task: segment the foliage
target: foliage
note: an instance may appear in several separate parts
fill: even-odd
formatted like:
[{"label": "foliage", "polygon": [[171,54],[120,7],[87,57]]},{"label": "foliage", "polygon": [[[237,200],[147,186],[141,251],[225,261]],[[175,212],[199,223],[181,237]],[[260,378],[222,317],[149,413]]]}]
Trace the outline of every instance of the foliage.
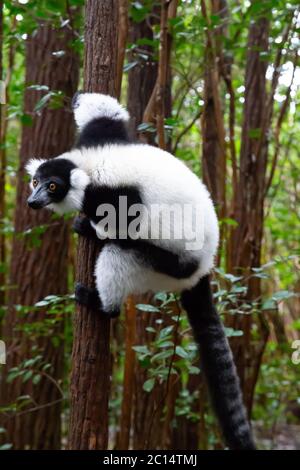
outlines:
[{"label": "foliage", "polygon": [[[205,108],[204,84],[207,31],[218,32],[219,47],[223,52],[223,59],[231,68],[231,81],[234,92],[235,124],[235,146],[238,156],[241,148],[244,106],[248,32],[252,23],[262,17],[270,18],[269,52],[261,52],[261,60],[268,62],[267,89],[271,90],[277,51],[282,51],[279,82],[274,97],[274,107],[271,125],[268,131],[269,155],[266,174],[271,175],[273,158],[279,145],[279,150],[272,180],[265,198],[264,232],[261,265],[247,273],[227,273],[225,254],[228,238],[226,234],[237,225],[229,207],[227,216],[219,222],[225,233],[222,255],[213,280],[215,300],[222,319],[250,316],[261,318],[270,327],[270,335],[262,361],[254,399],[253,420],[266,429],[271,429],[275,440],[277,424],[298,421],[287,412],[290,402],[299,403],[299,367],[291,362],[291,340],[299,337],[299,200],[299,138],[300,132],[299,105],[300,68],[295,67],[299,45],[299,16],[292,24],[290,35],[284,40],[284,32],[291,22],[292,15],[300,9],[297,0],[228,1],[229,16],[209,12],[208,20],[202,15],[199,0],[180,0],[176,17],[169,22],[172,35],[172,114],[165,119],[165,131],[172,139],[172,150],[199,175],[201,171],[201,153],[202,139],[200,121]],[[23,126],[31,126],[34,115],[66,105],[62,91],[51,89],[42,83],[26,84],[24,59],[26,38],[35,32],[41,22],[61,28],[67,25],[79,31],[71,46],[83,56],[83,20],[81,11],[84,1],[37,0],[20,1],[4,1],[4,38],[3,51],[4,77],[8,82],[8,102],[6,106],[7,130],[3,146],[6,152],[5,213],[0,225],[0,234],[4,234],[7,258],[0,266],[0,273],[8,274],[14,228],[13,223],[15,206],[21,132]],[[142,387],[149,401],[159,387],[164,391],[161,423],[167,415],[166,392],[170,383],[180,385],[174,407],[173,429],[179,428],[184,418],[190,423],[203,423],[207,434],[206,445],[210,448],[217,446],[220,440],[210,408],[204,405],[204,410],[199,410],[199,391],[190,391],[190,378],[195,375],[201,380],[196,347],[191,337],[186,317],[181,311],[178,298],[160,293],[152,304],[136,304],[137,315],[147,315],[154,320],[154,326],[145,326],[146,333],[150,339],[147,343],[137,341],[133,348],[139,365],[145,377]],[[50,295],[33,306],[23,305],[16,306],[20,321],[15,329],[37,343],[30,356],[22,359],[18,366],[9,371],[8,380],[38,386],[41,380],[51,380],[53,364],[44,362],[38,343],[38,338],[47,336],[56,347],[64,343],[65,370],[63,383],[57,385],[61,393],[64,417],[68,415],[68,394],[72,339],[71,317],[74,309],[74,300],[71,293],[64,296]],[[130,1],[129,18],[138,25],[146,19],[153,24],[153,39],[141,38],[134,43],[127,42],[127,52],[135,51],[136,59],[125,62],[124,75],[150,59],[157,61],[159,48],[159,23],[151,1]],[[123,377],[125,361],[124,344],[124,313],[112,341],[112,371],[114,387],[110,403],[111,435],[117,435],[123,392]],[[39,224],[15,236],[25,238],[29,249],[37,248],[48,226]],[[226,135],[226,150],[229,155],[230,94],[223,81],[220,88]],[[7,407],[1,407],[1,413],[17,413],[33,406],[30,394],[24,394]],[[23,112],[24,94],[28,87],[38,92],[33,117]],[[260,279],[262,295],[255,300],[247,298],[249,281]],[[69,292],[73,292],[74,278],[74,244],[76,237],[72,236],[69,272]],[[243,330],[229,326],[225,330],[230,342],[239,341],[243,335]],[[232,197],[232,161],[228,158],[226,180],[226,195]],[[281,124],[278,142],[276,136],[279,115],[288,95],[288,105]],[[143,122],[137,129],[155,134],[156,129],[153,123]],[[55,336],[55,326],[64,320],[64,335]],[[69,8],[79,11],[74,25],[70,23]],[[251,129],[251,139],[260,139],[262,129]],[[254,325],[250,333],[255,342],[260,342],[259,333]],[[37,310],[45,312],[43,321],[34,321],[34,314]],[[0,294],[16,287],[8,282],[0,288]],[[0,306],[0,320],[9,310],[6,304]],[[9,449],[12,443],[4,442],[0,449]],[[283,337],[278,337],[278,325],[283,328]],[[62,57],[65,51],[56,51],[56,57]],[[0,427],[0,436],[5,435],[5,429]],[[54,216],[50,223],[57,223]]]}]

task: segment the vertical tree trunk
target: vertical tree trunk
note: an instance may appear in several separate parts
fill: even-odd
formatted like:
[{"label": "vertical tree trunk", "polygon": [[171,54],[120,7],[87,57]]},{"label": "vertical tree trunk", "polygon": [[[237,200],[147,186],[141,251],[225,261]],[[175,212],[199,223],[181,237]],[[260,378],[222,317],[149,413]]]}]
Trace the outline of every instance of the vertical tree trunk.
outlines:
[{"label": "vertical tree trunk", "polygon": [[[218,62],[217,40],[217,36],[221,34],[219,30],[217,34],[214,30],[207,28],[207,33],[206,56],[204,78],[204,109],[202,117],[202,127],[203,143],[202,156],[203,178],[212,196],[214,202],[217,206],[218,213],[220,218],[225,217],[226,203],[225,183],[226,175],[226,164],[225,135],[222,106],[220,96],[220,82]],[[220,14],[220,10],[224,5],[218,0],[211,0],[211,14]],[[202,13],[208,24],[210,23],[209,16],[206,7],[206,2],[203,0],[201,2]]]},{"label": "vertical tree trunk", "polygon": [[[127,107],[131,117],[131,134],[136,137],[138,133],[136,129],[143,121],[143,115],[146,107],[151,95],[156,82],[157,72],[157,62],[153,60],[153,50],[151,46],[143,46],[143,53],[148,53],[148,58],[146,61],[140,58],[137,51],[132,51],[129,56],[129,61],[138,61],[137,65],[128,71],[128,81]],[[134,389],[131,391],[132,395],[130,399],[134,401],[133,414],[131,419],[133,430],[133,448],[138,449],[144,448],[144,443],[146,438],[145,419],[149,405],[149,394],[143,390],[143,384],[146,379],[146,372],[139,364],[134,356],[135,366]],[[144,21],[137,23],[131,21],[130,26],[129,35],[131,43],[137,43],[138,39],[146,38],[152,40],[153,38],[153,31],[150,23],[150,19],[148,16]],[[136,340],[141,345],[148,333],[144,330],[149,324],[149,316],[137,311],[136,320]],[[134,298],[134,303],[143,303],[146,298]],[[128,354],[125,358],[126,362],[132,357]]]},{"label": "vertical tree trunk", "polygon": [[[48,336],[40,336],[34,341],[19,328],[22,323],[29,323],[44,320],[45,311],[27,313],[23,322],[14,308],[15,304],[32,305],[49,294],[65,294],[67,290],[67,257],[68,235],[67,225],[61,220],[51,221],[51,217],[47,210],[36,212],[28,208],[26,202],[29,192],[28,184],[25,178],[24,165],[30,157],[50,158],[68,150],[73,141],[73,121],[71,113],[65,106],[59,109],[43,109],[39,116],[33,110],[42,93],[27,88],[25,94],[25,112],[33,117],[33,126],[23,128],[22,135],[20,166],[17,177],[17,196],[15,216],[15,237],[13,243],[10,276],[10,284],[15,287],[10,291],[9,301],[10,310],[5,319],[4,331],[8,352],[7,363],[2,387],[3,397],[12,404],[21,395],[29,394],[34,400],[29,406],[38,410],[11,417],[2,424],[7,429],[9,442],[13,443],[15,449],[60,449],[60,432],[61,394],[58,387],[63,371],[63,342],[55,347]],[[72,31],[68,28],[57,30],[48,25],[41,24],[36,34],[29,38],[26,45],[26,84],[46,85],[52,90],[61,90],[66,98],[71,97],[77,88],[79,64],[78,58],[68,46],[73,37]],[[38,350],[45,362],[52,364],[49,373],[54,381],[46,377],[38,385],[33,385],[30,381],[24,384],[18,379],[9,384],[5,383],[6,374],[11,367],[19,366],[22,360],[33,357],[32,346],[38,346]],[[27,237],[17,235],[31,228],[46,224],[47,228],[41,239],[41,246],[29,249]],[[63,320],[53,330],[53,335],[58,336],[63,332]],[[64,49],[65,55],[59,58],[52,53]]]},{"label": "vertical tree trunk", "polygon": [[[167,397],[165,384],[157,384],[150,394],[142,389],[147,376],[147,371],[136,362],[133,419],[133,447],[137,449],[158,448],[164,445],[161,439],[164,435],[169,444],[170,429],[160,425],[165,402],[171,405],[171,399],[178,394],[170,389]],[[156,104],[156,91],[158,87],[157,77],[158,71],[158,63],[153,61],[152,47],[143,45],[143,52],[149,53],[148,60],[144,61],[139,58],[136,51],[131,52],[130,60],[138,60],[138,64],[128,72],[128,108],[133,126],[133,133],[138,125],[144,121],[149,122],[154,116]],[[160,54],[160,59],[164,62],[162,67],[165,71],[163,91],[163,110],[162,121],[171,114],[171,83],[170,60],[172,37],[169,31],[164,31],[164,55]],[[150,18],[146,18],[143,22],[137,23],[131,22],[130,37],[131,42],[136,43],[138,39],[144,38],[153,39],[153,33]],[[149,340],[149,333],[144,329],[148,326],[155,325],[154,319],[138,311],[136,319],[136,337],[139,344],[146,344]],[[161,2],[164,10],[168,6],[168,18],[176,17],[177,1]],[[149,295],[134,299],[136,303],[152,303]],[[148,134],[147,138],[143,137],[148,143],[152,142],[153,134]],[[162,11],[157,4],[153,10],[158,15]],[[145,119],[146,109],[148,107],[148,114]],[[166,17],[163,22],[166,29]]]},{"label": "vertical tree trunk", "polygon": [[[5,213],[5,177],[6,167],[5,140],[5,132],[4,119],[5,121],[4,105],[1,101],[2,95],[0,98],[0,286],[4,287],[5,283],[5,276],[4,272],[5,262],[6,257],[5,254],[5,236],[1,231],[3,224],[2,220],[4,219]],[[3,78],[3,1],[1,0],[0,3],[0,82]],[[4,304],[5,295],[5,291],[0,291],[0,306]],[[3,85],[2,83],[0,93],[5,95],[5,91],[2,89]]]},{"label": "vertical tree trunk", "polygon": [[[157,63],[153,58],[154,50],[149,46],[143,46],[143,52],[148,55],[148,59],[146,60],[140,58],[137,51],[132,51],[129,56],[129,62],[138,61],[137,65],[129,70],[128,75],[128,86],[127,105],[128,111],[131,117],[131,129],[133,136],[137,135],[136,129],[143,121],[143,114],[147,104],[151,96],[152,91],[155,85],[157,74]],[[148,19],[138,23],[131,21],[129,32],[129,38],[131,43],[137,43],[138,40],[143,38],[153,40],[153,31]]]},{"label": "vertical tree trunk", "polygon": [[[110,377],[110,356],[109,351],[110,329],[110,320],[99,312],[79,306],[75,315],[71,383],[71,400],[69,442],[69,449],[106,449],[108,442],[108,408]],[[118,35],[116,29],[118,22],[118,0],[87,0],[85,12],[85,52],[84,75],[84,87],[86,91],[99,92],[116,96],[117,57],[118,47]],[[94,285],[94,269],[95,261],[98,251],[96,242],[80,238],[78,248],[78,254],[77,275],[78,281],[88,286]]]},{"label": "vertical tree trunk", "polygon": [[[235,203],[236,211],[235,218],[238,224],[233,234],[230,265],[239,270],[245,275],[251,273],[251,268],[260,266],[261,260],[261,247],[263,232],[265,182],[268,146],[267,137],[268,123],[266,123],[267,115],[266,71],[268,63],[262,58],[261,53],[268,51],[268,41],[269,23],[267,19],[261,18],[251,24],[249,32],[247,62],[246,66],[244,115],[240,160],[240,176],[238,186],[237,199]],[[243,330],[244,335],[236,340],[235,355],[247,407],[250,413],[252,404],[254,388],[257,378],[257,370],[256,363],[261,357],[267,338],[268,333],[263,323],[259,323],[262,341],[257,346],[257,351],[251,343],[251,329],[254,319],[250,316],[245,315],[241,318],[235,317],[235,327]],[[258,300],[261,294],[260,278],[253,278],[249,280],[247,298],[251,301]]]}]

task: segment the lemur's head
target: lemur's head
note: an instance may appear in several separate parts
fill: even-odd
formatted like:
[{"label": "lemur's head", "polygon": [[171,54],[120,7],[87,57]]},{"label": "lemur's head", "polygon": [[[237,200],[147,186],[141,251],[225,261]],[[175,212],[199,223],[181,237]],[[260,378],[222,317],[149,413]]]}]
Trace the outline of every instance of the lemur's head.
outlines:
[{"label": "lemur's head", "polygon": [[59,157],[51,160],[44,160],[34,159],[30,160],[26,167],[28,173],[32,179],[30,184],[32,192],[27,201],[29,206],[34,209],[39,209],[47,207],[61,214],[75,210],[80,210],[81,208],[84,195],[84,191],[90,180],[88,175],[82,170],[77,167],[73,162],[66,158]]},{"label": "lemur's head", "polygon": [[100,118],[105,118],[112,121],[118,121],[125,122],[129,120],[129,114],[116,99],[108,95],[96,93],[87,93],[78,91],[74,96],[72,100],[72,105],[75,121],[80,131],[89,123]]}]

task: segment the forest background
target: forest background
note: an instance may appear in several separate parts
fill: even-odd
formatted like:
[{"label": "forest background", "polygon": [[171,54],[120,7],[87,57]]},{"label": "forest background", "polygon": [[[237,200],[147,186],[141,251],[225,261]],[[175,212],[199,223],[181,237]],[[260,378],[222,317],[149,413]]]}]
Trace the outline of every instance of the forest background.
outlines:
[{"label": "forest background", "polygon": [[[76,310],[73,297],[76,267],[77,236],[72,233],[70,217],[62,219],[45,211],[37,213],[27,208],[28,182],[23,166],[30,157],[51,158],[72,147],[76,136],[70,103],[73,95],[78,89],[106,92],[120,98],[131,114],[131,133],[138,139],[171,151],[204,180],[212,195],[220,220],[221,242],[213,282],[214,294],[235,358],[247,407],[260,448],[300,448],[300,379],[299,176],[299,99],[300,95],[299,38],[300,25],[299,4],[297,0],[164,0],[160,1],[94,0],[0,0],[0,50],[1,109],[0,142],[0,337],[6,347],[6,364],[0,365],[0,449],[114,448],[119,449],[223,449],[221,437],[210,406],[198,361],[196,349],[178,299],[173,294],[128,298],[120,319],[108,322]],[[93,259],[92,249],[79,240],[79,249],[89,261]],[[77,273],[86,275],[78,259]]]}]

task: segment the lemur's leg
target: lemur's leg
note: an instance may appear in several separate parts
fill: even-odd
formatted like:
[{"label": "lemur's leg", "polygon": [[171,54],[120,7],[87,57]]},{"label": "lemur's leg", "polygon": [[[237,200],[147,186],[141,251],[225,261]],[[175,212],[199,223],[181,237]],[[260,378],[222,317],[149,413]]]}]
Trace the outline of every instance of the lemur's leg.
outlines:
[{"label": "lemur's leg", "polygon": [[[133,240],[129,238],[124,240],[117,239],[112,242],[119,246],[124,250],[134,250],[138,259],[143,263],[147,263],[153,270],[178,279],[182,279],[190,277],[195,272],[198,267],[198,262],[190,257],[182,258],[177,254],[155,245],[149,240]],[[103,241],[98,238],[95,231],[87,217],[77,217],[74,221],[73,227],[76,233],[86,237],[96,239],[103,245]]]},{"label": "lemur's leg", "polygon": [[[143,274],[144,268],[136,259],[135,254],[128,251],[124,251],[113,243],[107,242],[102,249],[96,261],[95,272],[96,289],[87,288],[81,284],[77,284],[75,294],[76,301],[95,310],[100,310],[105,314],[111,317],[115,317],[119,315],[122,304],[127,296],[135,287],[143,282]],[[142,287],[146,286],[146,281]]]},{"label": "lemur's leg", "polygon": [[152,268],[155,271],[177,279],[182,279],[190,277],[195,272],[199,266],[199,262],[190,256],[181,256],[164,248],[156,246],[149,240],[144,240],[140,239],[136,240],[127,239],[125,240],[116,240],[117,244],[122,247],[124,251],[129,249],[134,251],[138,260]]},{"label": "lemur's leg", "polygon": [[90,288],[80,283],[77,283],[75,289],[75,299],[78,303],[96,311],[101,311],[107,315],[112,318],[119,316],[120,312],[120,308],[114,309],[115,310],[109,309],[105,309],[98,292],[97,288]]}]

